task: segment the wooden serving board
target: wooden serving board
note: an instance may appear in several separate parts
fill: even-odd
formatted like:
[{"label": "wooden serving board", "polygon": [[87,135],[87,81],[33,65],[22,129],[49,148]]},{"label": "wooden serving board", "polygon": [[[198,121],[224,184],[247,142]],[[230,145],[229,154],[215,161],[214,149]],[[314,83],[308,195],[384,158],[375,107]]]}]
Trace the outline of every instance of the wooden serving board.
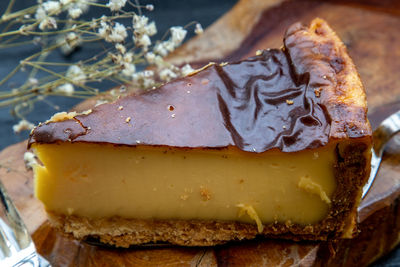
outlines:
[{"label": "wooden serving board", "polygon": [[[53,266],[277,266],[365,266],[392,250],[400,241],[400,138],[396,137],[391,142],[387,150],[377,179],[367,197],[363,201],[359,210],[360,234],[355,238],[334,243],[322,242],[297,242],[274,240],[257,240],[204,248],[188,248],[180,247],[112,249],[81,243],[61,236],[48,224],[42,205],[34,199],[32,191],[33,185],[32,172],[26,170],[23,161],[23,153],[27,150],[25,142],[8,147],[0,153],[0,177],[14,200],[30,230],[39,252],[49,260]],[[190,40],[168,59],[176,63],[193,62],[198,66],[209,61],[228,61],[241,59],[254,54],[258,49],[281,46],[284,30],[293,23],[298,21],[309,23],[314,16],[324,18],[344,41],[358,69],[367,91],[371,123],[375,128],[383,118],[400,108],[400,1],[322,1],[242,0],[229,12],[213,25],[203,35]],[[77,110],[88,109],[95,101],[89,100],[78,106]]]}]

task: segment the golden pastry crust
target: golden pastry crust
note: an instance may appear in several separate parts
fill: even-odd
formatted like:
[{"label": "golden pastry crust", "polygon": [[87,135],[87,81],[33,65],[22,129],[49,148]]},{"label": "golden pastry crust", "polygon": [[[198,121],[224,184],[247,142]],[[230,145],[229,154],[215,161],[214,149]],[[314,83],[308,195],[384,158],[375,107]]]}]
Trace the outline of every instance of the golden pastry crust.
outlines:
[{"label": "golden pastry crust", "polygon": [[298,75],[308,73],[310,81],[309,83],[316,95],[321,99],[320,103],[326,107],[331,120],[330,138],[342,139],[345,138],[354,138],[366,136],[371,136],[371,127],[367,117],[367,102],[364,88],[352,59],[348,55],[346,47],[335,33],[324,20],[317,18],[312,21],[310,27],[305,27],[298,23],[290,27],[287,31],[284,43],[290,57],[293,63],[293,67]]}]

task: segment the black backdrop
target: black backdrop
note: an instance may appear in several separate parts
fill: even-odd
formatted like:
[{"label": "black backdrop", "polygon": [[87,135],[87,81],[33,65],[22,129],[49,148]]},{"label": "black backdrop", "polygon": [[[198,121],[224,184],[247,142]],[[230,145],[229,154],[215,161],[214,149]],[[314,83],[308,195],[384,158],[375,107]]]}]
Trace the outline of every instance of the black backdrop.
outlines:
[{"label": "black backdrop", "polygon": [[[154,11],[145,13],[148,17],[156,22],[159,34],[158,38],[172,26],[183,26],[193,21],[199,21],[205,28],[216,20],[233,6],[238,0],[156,0],[152,1],[148,0],[141,0],[140,4],[153,4],[155,7]],[[14,134],[12,130],[12,125],[16,124],[18,120],[12,117],[8,108],[0,108],[0,150],[12,144],[25,140],[29,136],[27,132],[19,134]],[[26,46],[17,48],[4,50],[0,50],[0,80],[16,66],[18,61],[30,55],[37,48],[30,46]],[[26,118],[36,124],[47,119],[53,114],[58,111],[48,104],[42,103],[36,105],[34,111]],[[70,57],[65,57],[60,53],[54,53],[52,60],[63,61],[71,63],[87,57],[85,57],[86,53],[96,51],[96,49],[100,52],[102,48],[98,46],[85,47],[78,51]],[[373,265],[374,267],[383,266],[400,266],[400,247],[388,256]],[[81,100],[71,98],[59,97],[53,97],[48,100],[60,107],[60,111],[66,111]],[[14,86],[22,83],[26,78],[25,73],[19,73],[10,82],[0,87],[0,92],[9,90]],[[17,0],[14,10],[16,10],[33,4],[37,1],[31,0]],[[8,2],[7,0],[0,0],[0,14],[3,14]],[[87,17],[94,17],[100,15],[95,11],[90,11]],[[110,88],[111,84],[102,84],[99,89],[106,90]],[[193,35],[193,31],[188,31],[188,38]]]}]

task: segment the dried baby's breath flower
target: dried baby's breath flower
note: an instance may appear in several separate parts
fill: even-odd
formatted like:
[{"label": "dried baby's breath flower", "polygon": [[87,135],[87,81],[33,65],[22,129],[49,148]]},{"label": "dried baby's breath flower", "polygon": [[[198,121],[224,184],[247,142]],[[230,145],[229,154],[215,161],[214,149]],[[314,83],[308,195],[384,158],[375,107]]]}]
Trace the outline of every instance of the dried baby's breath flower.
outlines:
[{"label": "dried baby's breath flower", "polygon": [[133,60],[133,53],[131,52],[129,52],[125,54],[123,58],[124,63],[131,63]]},{"label": "dried baby's breath flower", "polygon": [[68,45],[72,47],[75,47],[79,45],[80,43],[80,37],[76,34],[73,32],[71,32],[66,35],[65,40]]},{"label": "dried baby's breath flower", "polygon": [[46,6],[48,10],[54,10],[54,6],[53,8],[51,4],[49,5],[40,6],[36,9],[35,18],[40,22],[39,25],[39,29],[43,31],[47,29],[57,29],[57,23],[54,17],[50,17],[46,11]]},{"label": "dried baby's breath flower", "polygon": [[45,10],[42,6],[39,6],[36,11],[35,16],[36,19],[42,21],[40,20],[45,20],[43,19],[47,18],[47,14]]},{"label": "dried baby's breath flower", "polygon": [[151,45],[151,41],[148,35],[144,34],[139,37],[135,38],[134,39],[135,42],[138,46],[143,47],[144,50],[148,50],[146,49]]},{"label": "dried baby's breath flower", "polygon": [[85,73],[80,67],[76,65],[71,65],[73,66],[70,66],[66,74],[67,79],[68,78],[74,83],[78,85],[83,85],[86,81],[86,79],[87,77]]},{"label": "dried baby's breath flower", "polygon": [[74,86],[70,83],[66,83],[56,88],[56,91],[66,95],[69,96],[73,95],[73,94],[75,90],[74,91]]},{"label": "dried baby's breath flower", "polygon": [[176,47],[178,47],[183,41],[187,33],[187,32],[183,27],[177,26],[170,28],[171,36],[169,40],[162,42],[157,43],[153,49],[155,53],[163,57],[167,56],[170,52],[174,51]]},{"label": "dried baby's breath flower", "polygon": [[69,34],[63,35],[58,36],[56,41],[60,46],[60,48],[62,52],[64,55],[68,55],[74,51],[77,47],[81,45],[82,41],[80,36],[73,32],[70,32]]},{"label": "dried baby's breath flower", "polygon": [[166,68],[168,69],[164,69],[160,71],[159,75],[161,80],[165,81],[169,81],[177,77],[177,74],[172,71],[173,70]]},{"label": "dried baby's breath flower", "polygon": [[56,20],[52,17],[47,17],[41,21],[39,25],[39,29],[43,31],[47,29],[54,30],[52,29],[57,29],[57,24]]},{"label": "dried baby's breath flower", "polygon": [[147,4],[145,8],[149,11],[153,11],[154,9],[154,5],[150,4],[148,4],[148,6]]},{"label": "dried baby's breath flower", "polygon": [[166,49],[165,42],[161,42],[161,43],[156,44],[153,50],[154,50],[155,53],[161,56],[165,56],[168,55],[168,50]]},{"label": "dried baby's breath flower", "polygon": [[108,39],[112,42],[114,42],[119,43],[124,41],[127,36],[127,32],[125,27],[124,25],[117,22],[114,27],[113,29],[112,27],[111,33],[112,34],[108,35]]},{"label": "dried baby's breath flower", "polygon": [[95,0],[65,0],[63,1],[67,4],[64,5],[68,7],[68,14],[71,18],[76,19],[80,17],[83,14],[88,11],[90,4],[90,3],[94,3],[97,1]]},{"label": "dried baby's breath flower", "polygon": [[101,26],[98,31],[99,35],[104,38],[105,41],[110,42],[119,43],[124,41],[127,36],[127,32],[125,26],[117,22],[114,27],[112,27],[108,24],[107,23],[102,21],[100,24],[101,24]]},{"label": "dried baby's breath flower", "polygon": [[203,33],[203,29],[200,23],[197,23],[195,27],[195,32],[194,30],[195,34],[199,35]]},{"label": "dried baby's breath flower", "polygon": [[124,69],[122,70],[122,74],[126,76],[130,77],[135,73],[136,69],[134,64],[129,63],[125,63],[124,65],[123,63]]},{"label": "dried baby's breath flower", "polygon": [[107,37],[111,32],[111,28],[105,21],[101,21],[100,23],[101,27],[98,29],[98,33],[101,37],[106,38],[107,38]]},{"label": "dried baby's breath flower", "polygon": [[147,24],[148,24],[148,18],[144,16],[140,16],[135,14],[133,17],[132,21],[133,29],[139,34],[145,33]]},{"label": "dried baby's breath flower", "polygon": [[28,85],[30,86],[34,86],[38,84],[38,80],[35,78],[32,77],[28,79]]},{"label": "dried baby's breath flower", "polygon": [[154,72],[150,70],[146,70],[146,71],[135,73],[132,76],[132,81],[136,82],[137,83],[144,88],[149,88],[153,87],[155,83],[154,78]]},{"label": "dried baby's breath flower", "polygon": [[24,161],[26,169],[32,169],[33,166],[37,164],[38,164],[36,157],[33,153],[28,151],[24,153]]},{"label": "dried baby's breath flower", "polygon": [[80,17],[83,13],[83,11],[79,8],[71,8],[69,9],[68,10],[68,14],[72,19],[76,19]]},{"label": "dried baby's breath flower", "polygon": [[115,46],[115,47],[121,54],[125,54],[126,50],[126,47],[123,45],[119,43],[118,42]]},{"label": "dried baby's breath flower", "polygon": [[183,76],[186,76],[193,72],[195,70],[188,64],[184,65],[181,69],[181,72]]},{"label": "dried baby's breath flower", "polygon": [[152,44],[150,37],[156,34],[157,30],[156,26],[154,22],[148,23],[148,17],[135,15],[133,17],[132,25],[133,23],[134,34],[133,39],[136,45],[143,48],[144,51],[147,51],[149,46]]},{"label": "dried baby's breath flower", "polygon": [[161,56],[157,55],[156,57],[155,55],[154,61],[155,65],[160,69],[168,65]]},{"label": "dried baby's breath flower", "polygon": [[[157,32],[156,23],[141,13],[143,8],[149,11],[155,10],[153,5],[142,6],[137,2],[122,0],[105,0],[98,3],[94,0],[38,0],[36,5],[31,8],[7,14],[0,21],[0,26],[5,29],[9,26],[15,27],[18,31],[0,33],[0,50],[4,40],[7,47],[13,41],[14,35],[24,36],[32,44],[42,52],[18,60],[19,64],[13,73],[0,80],[0,85],[4,84],[19,71],[26,71],[27,80],[0,97],[0,107],[9,105],[13,105],[13,113],[22,121],[13,127],[18,132],[34,126],[24,119],[25,115],[30,112],[37,101],[45,101],[56,109],[47,96],[54,94],[62,96],[85,98],[98,95],[99,91],[94,84],[106,81],[116,85],[131,84],[133,88],[154,89],[163,81],[169,81],[182,75],[186,75],[194,70],[188,65],[178,68],[163,58],[176,49],[185,39],[187,32],[183,27],[175,26],[170,28],[166,40],[159,41],[151,39]],[[48,59],[56,49],[60,49],[64,55],[69,55],[75,52],[77,48],[93,42],[101,43],[104,48],[104,53],[99,53],[85,58],[78,62],[70,62],[74,56],[67,61],[57,62]],[[87,12],[90,6],[103,9],[105,13],[88,21],[82,15]],[[126,87],[122,90],[113,90],[108,94],[104,94],[109,101],[128,93]],[[137,66],[145,64],[151,65],[153,70],[137,71]],[[138,11],[124,10],[127,3]],[[202,29],[199,23],[195,29],[195,33],[201,33]],[[132,19],[132,24],[123,23],[127,18]],[[3,24],[8,18],[10,25]],[[130,33],[133,39],[127,39]],[[21,41],[19,45],[27,43]]]},{"label": "dried baby's breath flower", "polygon": [[152,22],[148,24],[144,29],[144,33],[148,35],[148,36],[152,36],[156,34],[157,33],[157,29],[155,23],[156,22]]},{"label": "dried baby's breath flower", "polygon": [[108,4],[107,3],[107,7],[109,7],[111,11],[119,11],[125,6],[126,2],[126,0],[110,0]]},{"label": "dried baby's breath flower", "polygon": [[187,33],[187,32],[183,27],[179,26],[174,26],[176,27],[171,27],[170,32],[171,30],[171,40],[174,44],[176,46],[180,45],[183,41]]},{"label": "dried baby's breath flower", "polygon": [[145,58],[149,64],[153,64],[155,61],[155,59],[156,55],[152,52],[148,52],[145,54]]},{"label": "dried baby's breath flower", "polygon": [[34,124],[24,119],[17,122],[19,123],[15,125],[14,124],[12,128],[13,128],[14,133],[20,133],[22,131],[28,130],[32,130],[34,128]]},{"label": "dried baby's breath flower", "polygon": [[49,14],[56,15],[60,14],[62,10],[61,11],[61,6],[59,2],[57,1],[47,1],[42,4],[44,10]]}]

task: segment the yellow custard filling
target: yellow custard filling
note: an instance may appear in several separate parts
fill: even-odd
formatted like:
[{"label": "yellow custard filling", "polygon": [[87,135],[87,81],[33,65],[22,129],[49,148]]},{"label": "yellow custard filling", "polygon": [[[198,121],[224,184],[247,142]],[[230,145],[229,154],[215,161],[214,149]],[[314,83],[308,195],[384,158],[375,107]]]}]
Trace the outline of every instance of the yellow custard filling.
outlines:
[{"label": "yellow custard filling", "polygon": [[197,219],[252,222],[263,223],[289,221],[300,224],[313,224],[325,218],[328,213],[332,196],[336,187],[333,166],[335,159],[335,143],[321,148],[291,153],[285,153],[275,150],[258,153],[245,152],[233,147],[221,149],[191,149],[142,146],[133,147],[105,144],[69,143],[37,144],[32,145],[42,164],[34,166],[35,178],[35,194],[44,204],[47,210],[61,214],[84,216],[90,218],[100,218],[118,216],[125,218],[153,219]]}]

